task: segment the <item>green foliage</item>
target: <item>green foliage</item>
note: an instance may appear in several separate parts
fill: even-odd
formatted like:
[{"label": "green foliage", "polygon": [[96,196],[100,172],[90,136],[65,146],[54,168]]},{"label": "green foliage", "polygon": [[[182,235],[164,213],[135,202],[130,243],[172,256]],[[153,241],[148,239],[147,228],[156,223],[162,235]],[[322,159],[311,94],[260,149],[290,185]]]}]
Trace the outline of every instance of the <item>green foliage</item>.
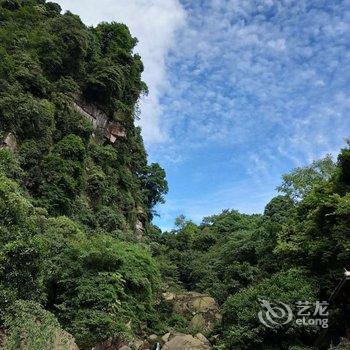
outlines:
[{"label": "green foliage", "polygon": [[298,300],[306,300],[312,302],[315,298],[313,287],[300,271],[296,270],[291,270],[280,272],[243,291],[228,298],[223,307],[223,327],[225,335],[225,340],[227,348],[248,349],[267,349],[277,344],[290,343],[292,341],[296,343],[301,340],[306,333],[315,331],[315,329],[299,326],[293,322],[286,325],[278,325],[272,329],[265,327],[259,320],[257,315],[261,308],[258,302],[259,298],[273,302],[282,302],[293,307]]},{"label": "green foliage", "polygon": [[84,238],[76,229],[68,235],[64,233],[59,236],[46,238],[48,245],[48,261],[51,261],[48,271],[52,271],[50,281],[52,288],[49,298],[60,320],[76,338],[78,342],[84,348],[92,346],[102,339],[106,339],[110,337],[122,336],[132,331],[125,325],[131,321],[132,329],[137,330],[141,323],[145,322],[151,318],[155,301],[155,294],[159,280],[159,274],[150,256],[143,250],[135,245],[124,243],[107,236],[103,236]]},{"label": "green foliage", "polygon": [[70,336],[62,330],[56,318],[50,313],[44,310],[40,305],[33,302],[23,301],[16,301],[10,309],[9,309],[5,319],[5,324],[7,332],[2,349],[5,350],[15,350],[19,349],[28,350],[42,350],[57,349],[68,350],[73,349],[72,344],[74,344]]},{"label": "green foliage", "polygon": [[273,222],[281,224],[285,223],[290,216],[291,212],[294,208],[294,204],[291,198],[287,196],[280,196],[274,197],[266,206],[264,211],[264,215],[269,218]]},{"label": "green foliage", "polygon": [[17,184],[4,176],[0,174],[0,293],[2,297],[0,300],[0,323],[3,316],[3,313],[7,306],[16,299],[23,299],[41,301],[44,296],[43,283],[42,258],[40,252],[37,236],[40,232],[40,225],[38,221],[40,215],[31,204],[28,199],[24,197]]},{"label": "green foliage", "polygon": [[83,167],[86,149],[81,139],[74,135],[69,135],[56,144],[51,154],[47,156],[43,159],[42,169],[43,173],[43,181],[41,189],[42,201],[52,214],[60,215],[64,214],[68,215],[72,210],[73,204],[80,191],[83,180]]},{"label": "green foliage", "polygon": [[309,166],[301,168],[297,168],[290,173],[283,175],[283,181],[282,185],[278,187],[278,190],[284,193],[288,196],[294,200],[300,200],[312,190],[313,186],[327,182],[334,174],[336,168],[331,156],[329,155],[323,159],[315,161]]},{"label": "green foliage", "polygon": [[54,106],[49,101],[36,99],[29,95],[22,94],[17,96],[5,96],[0,99],[0,122],[2,130],[10,131],[17,135],[21,140],[32,139],[42,139],[42,142],[50,142],[50,138],[52,134],[54,119]]},{"label": "green foliage", "polygon": [[[180,287],[210,294],[217,299],[222,306],[224,315],[222,326],[217,330],[222,333],[221,341],[217,347],[228,349],[289,349],[293,348],[310,349],[317,338],[318,329],[311,327],[300,327],[293,323],[273,329],[269,329],[260,323],[257,314],[261,310],[258,300],[281,301],[293,306],[296,301],[327,300],[341,278],[344,267],[348,267],[349,262],[350,242],[349,171],[349,147],[341,151],[336,164],[328,157],[304,168],[299,168],[283,178],[283,183],[280,189],[286,194],[273,198],[265,207],[264,215],[246,215],[227,210],[219,214],[204,219],[201,225],[196,225],[182,216],[176,219],[176,230],[153,238],[159,245],[153,246],[153,252],[166,279],[166,284],[175,290]],[[335,344],[339,342],[339,331],[346,320],[344,313],[334,312],[332,318],[334,324],[338,325],[338,333],[330,329],[329,336]],[[169,264],[169,269],[164,268],[165,263]]]},{"label": "green foliage", "polygon": [[164,196],[168,191],[168,186],[167,182],[165,178],[165,171],[156,163],[152,163],[151,165],[146,167],[141,177],[142,186],[143,190],[143,195],[147,204],[149,208],[153,208],[157,203],[164,203]]},{"label": "green foliage", "polygon": [[[78,17],[69,12],[62,15],[60,5],[44,0],[1,0],[0,5],[1,26],[0,31],[0,142],[9,133],[15,135],[18,144],[15,152],[0,148],[0,330],[6,327],[9,335],[7,349],[19,348],[18,341],[21,332],[28,332],[28,346],[32,349],[52,349],[53,330],[58,324],[42,307],[56,315],[62,326],[72,332],[82,346],[89,348],[110,337],[132,336],[144,327],[156,327],[158,319],[154,309],[156,293],[160,280],[158,267],[148,252],[137,243],[131,243],[137,220],[141,220],[147,225],[154,206],[162,201],[167,189],[164,170],[155,164],[148,166],[147,158],[139,128],[134,125],[139,97],[148,90],[141,78],[143,66],[139,56],[132,53],[137,42],[125,25],[104,23],[94,28],[85,26]],[[117,139],[113,145],[103,137],[103,130],[95,130],[90,120],[76,106],[90,103],[95,110],[105,113],[110,120],[119,120],[128,137]],[[43,324],[33,325],[36,315],[43,318]],[[7,312],[13,308],[19,309],[11,319]],[[33,318],[27,310],[33,306]]]},{"label": "green foliage", "polygon": [[[267,246],[258,235],[258,227],[262,220],[260,216],[250,216],[241,214],[236,211],[224,211],[222,214],[205,219],[199,227],[182,216],[176,219],[177,230],[157,238],[159,243],[164,244],[166,248],[155,252],[160,262],[170,260],[172,266],[177,266],[177,271],[172,272],[173,277],[177,279],[188,289],[197,289],[202,292],[208,293],[215,297],[220,303],[224,302],[228,296],[255,281],[258,275],[259,267],[257,252],[259,245]],[[168,260],[164,259],[165,254]]]},{"label": "green foliage", "polygon": [[0,173],[4,174],[8,177],[16,179],[21,177],[22,173],[22,169],[21,168],[17,158],[13,155],[11,151],[4,149],[0,149]]},{"label": "green foliage", "polygon": [[350,250],[349,241],[350,233],[349,229],[350,225],[350,220],[349,193],[343,190],[347,188],[346,182],[341,175],[342,169],[342,161],[346,156],[348,149],[344,149],[339,156],[338,166],[336,174],[333,178],[323,185],[316,184],[298,205],[296,209],[295,215],[291,216],[286,224],[279,234],[277,249],[283,255],[285,260],[291,263],[301,265],[307,267],[319,281],[322,286],[322,290],[325,296],[329,294],[334,287],[334,276],[339,275],[344,267],[348,265],[348,255]]},{"label": "green foliage", "polygon": [[[147,157],[139,130],[133,123],[140,94],[147,90],[141,79],[143,68],[140,57],[132,52],[137,42],[125,25],[114,23],[104,23],[94,28],[87,28],[78,17],[68,12],[62,16],[60,6],[50,2],[27,1],[2,1],[2,26],[0,30],[1,47],[0,116],[0,134],[11,132],[16,135],[20,144],[20,164],[23,170],[23,184],[38,201],[38,205],[45,206],[53,215],[69,214],[95,228],[91,212],[97,205],[112,206],[110,210],[122,215],[129,226],[134,226],[139,207],[151,218],[151,209],[157,202],[161,202],[167,190],[164,171],[157,165],[147,166]],[[113,158],[106,167],[101,164],[90,144],[93,131],[90,122],[73,108],[73,102],[89,101],[111,118],[122,121],[129,139],[122,142],[117,141],[118,152],[110,145],[101,144],[99,153],[110,152]],[[64,139],[74,148],[74,141],[65,139],[70,135],[80,137],[89,152],[83,156],[68,159],[58,149],[57,143]],[[91,192],[91,183],[87,183],[84,170],[86,160],[92,168],[101,167],[105,181],[101,192],[96,198],[96,189]],[[75,210],[83,200],[87,211]]]},{"label": "green foliage", "polygon": [[[44,71],[47,73],[49,77],[56,78],[69,74],[76,76],[82,71],[84,59],[86,58],[88,46],[88,34],[79,18],[68,12],[62,16],[58,16],[48,20],[46,23],[46,35],[39,35],[37,45],[39,56],[43,66]],[[49,9],[50,14],[52,14],[52,9]]]},{"label": "green foliage", "polygon": [[337,191],[341,193],[342,194],[349,192],[350,182],[350,141],[348,141],[348,148],[342,150],[342,151],[338,157],[338,172],[336,176],[336,181]]}]

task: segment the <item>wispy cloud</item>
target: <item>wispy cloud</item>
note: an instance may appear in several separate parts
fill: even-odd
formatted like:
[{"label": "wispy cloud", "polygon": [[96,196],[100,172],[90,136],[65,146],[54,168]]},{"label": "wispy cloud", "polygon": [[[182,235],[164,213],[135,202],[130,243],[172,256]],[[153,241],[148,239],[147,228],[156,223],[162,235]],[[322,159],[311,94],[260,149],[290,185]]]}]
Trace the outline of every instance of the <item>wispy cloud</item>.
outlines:
[{"label": "wispy cloud", "polygon": [[[332,2],[322,1],[261,1],[213,0],[204,2],[182,1],[188,14],[188,26],[180,32],[170,58],[171,77],[170,88],[163,98],[165,122],[174,141],[181,140],[181,145],[195,145],[210,142],[236,145],[266,143],[284,156],[287,146],[293,160],[296,154],[302,162],[317,157],[328,149],[333,149],[342,144],[350,129],[349,102],[346,93],[349,87],[350,62],[348,53],[350,32],[350,13],[348,0]],[[254,153],[266,150],[259,147]]]},{"label": "wispy cloud", "polygon": [[[163,161],[174,178],[170,178],[177,186],[179,181],[175,166],[162,155],[182,154],[183,170],[192,166],[194,174],[198,167],[208,168],[219,178],[224,189],[219,192],[215,182],[208,177],[198,186],[194,180],[195,176],[187,178],[197,190],[190,200],[185,191],[170,192],[168,205],[161,209],[165,216],[179,212],[179,208],[196,218],[212,208],[236,207],[246,211],[262,210],[263,199],[259,201],[254,198],[261,195],[267,201],[282,174],[296,166],[302,166],[328,153],[336,153],[350,134],[350,99],[348,93],[350,85],[350,0],[329,1],[323,0],[292,0],[288,1],[266,0],[215,0],[197,1],[183,0],[182,4],[188,14],[187,26],[178,33],[175,46],[169,58],[170,87],[161,99],[164,106],[164,122],[170,138],[161,147],[151,148],[151,155]],[[201,165],[189,165],[188,158],[194,163],[199,156],[202,161]],[[225,178],[221,178],[221,173],[230,174]],[[224,153],[227,161],[222,161]]]}]

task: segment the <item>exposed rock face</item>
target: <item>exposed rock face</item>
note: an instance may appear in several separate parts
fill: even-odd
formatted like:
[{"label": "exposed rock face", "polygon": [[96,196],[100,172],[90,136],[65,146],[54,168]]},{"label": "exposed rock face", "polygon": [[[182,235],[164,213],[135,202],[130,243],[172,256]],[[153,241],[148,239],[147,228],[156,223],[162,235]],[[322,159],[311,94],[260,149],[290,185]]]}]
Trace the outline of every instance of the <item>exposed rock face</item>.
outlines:
[{"label": "exposed rock face", "polygon": [[134,341],[128,345],[123,345],[119,347],[114,348],[110,348],[110,350],[127,350],[131,349],[144,350],[149,350],[153,349],[162,350],[211,350],[212,347],[209,341],[202,334],[198,333],[197,335],[193,336],[189,334],[177,333],[168,333],[160,337],[156,335],[149,336],[153,339],[141,341],[143,340]]},{"label": "exposed rock face", "polygon": [[118,342],[110,340],[101,343],[92,350],[126,350],[130,349],[143,350],[211,350],[212,346],[209,340],[202,334],[213,330],[214,323],[221,319],[217,302],[210,296],[194,292],[188,292],[180,294],[168,292],[162,294],[164,301],[171,304],[175,313],[190,319],[189,325],[189,331],[197,330],[198,333],[194,336],[190,334],[179,333],[171,331],[163,335],[151,334],[147,337],[143,338],[134,338],[131,342],[123,341]]},{"label": "exposed rock face", "polygon": [[170,336],[169,342],[166,342],[162,348],[162,350],[208,350],[212,349],[212,348],[209,342],[203,335],[199,334],[194,337],[192,335],[186,334],[177,333]]},{"label": "exposed rock face", "polygon": [[111,143],[115,143],[118,138],[126,138],[126,133],[124,127],[118,122],[110,120],[106,114],[95,106],[91,104],[88,104],[80,101],[73,103],[73,108],[78,112],[84,116],[92,123],[94,130],[99,132],[105,136]]},{"label": "exposed rock face", "polygon": [[142,221],[138,219],[136,222],[135,229],[137,236],[137,237],[141,237],[143,236],[145,232],[145,228],[143,223]]},{"label": "exposed rock face", "polygon": [[213,330],[214,323],[222,318],[221,317],[219,307],[215,299],[207,295],[203,294],[192,292],[181,294],[167,293],[163,294],[164,300],[173,304],[173,309],[175,313],[182,315],[185,317],[192,317],[189,326],[190,328],[195,329],[202,332],[209,332]]},{"label": "exposed rock face", "polygon": [[137,220],[135,226],[135,232],[138,238],[142,238],[144,236],[145,232],[145,227],[147,220],[147,216],[143,208],[142,207],[138,207],[137,210]]},{"label": "exposed rock face", "polygon": [[18,147],[17,142],[17,140],[14,134],[12,133],[8,133],[5,137],[0,143],[0,148],[4,148],[8,149],[13,152],[17,152],[16,151]]}]

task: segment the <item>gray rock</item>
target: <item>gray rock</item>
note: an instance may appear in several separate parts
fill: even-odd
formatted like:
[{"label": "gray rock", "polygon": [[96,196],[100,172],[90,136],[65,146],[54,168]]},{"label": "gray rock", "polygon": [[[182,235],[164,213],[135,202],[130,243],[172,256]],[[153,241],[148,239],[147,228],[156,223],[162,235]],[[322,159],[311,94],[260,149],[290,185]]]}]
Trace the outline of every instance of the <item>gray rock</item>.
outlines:
[{"label": "gray rock", "polygon": [[171,334],[170,332],[168,333],[166,333],[166,334],[161,337],[163,338],[161,338],[164,343],[168,342]]},{"label": "gray rock", "polygon": [[125,345],[120,348],[118,349],[121,350],[133,350],[128,346]]},{"label": "gray rock", "polygon": [[209,343],[210,342],[203,342],[203,341],[188,334],[183,334],[179,333],[174,335],[168,342],[166,342],[162,348],[162,350],[211,350],[212,348]]}]

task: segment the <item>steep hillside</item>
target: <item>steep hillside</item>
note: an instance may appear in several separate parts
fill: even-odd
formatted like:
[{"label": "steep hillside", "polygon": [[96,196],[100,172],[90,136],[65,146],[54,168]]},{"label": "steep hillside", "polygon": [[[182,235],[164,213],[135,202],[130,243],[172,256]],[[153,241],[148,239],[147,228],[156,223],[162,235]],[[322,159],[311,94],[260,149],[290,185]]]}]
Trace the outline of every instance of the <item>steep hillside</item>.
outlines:
[{"label": "steep hillside", "polygon": [[[138,98],[148,90],[141,78],[143,67],[140,57],[132,52],[138,40],[131,36],[127,27],[117,23],[103,23],[95,28],[87,28],[76,15],[70,13],[62,14],[59,5],[41,0],[2,0],[0,4],[0,141],[0,328],[6,328],[7,313],[19,299],[35,302],[56,316],[63,327],[74,335],[82,348],[88,348],[111,336],[128,336],[139,330],[141,325],[156,323],[154,311],[155,294],[158,287],[159,273],[147,249],[137,242],[146,236],[154,205],[162,201],[167,189],[164,170],[157,164],[147,164],[147,158],[139,128],[135,127],[134,121],[138,116]],[[10,334],[11,341],[21,340]],[[12,348],[20,348],[15,342]]]},{"label": "steep hillside", "polygon": [[156,164],[148,166],[139,128],[135,127],[134,120],[137,116],[137,103],[140,95],[148,91],[141,79],[143,67],[139,56],[131,52],[138,41],[131,36],[126,25],[104,23],[95,28],[86,28],[77,16],[70,13],[61,15],[58,4],[24,0],[20,1],[1,1],[1,51],[0,118],[2,139],[12,138],[18,142],[18,162],[22,172],[17,175],[32,197],[52,215],[70,215],[91,229],[101,228],[116,229],[134,228],[137,220],[146,221],[152,216],[152,208],[162,197],[167,188],[162,169]]}]

